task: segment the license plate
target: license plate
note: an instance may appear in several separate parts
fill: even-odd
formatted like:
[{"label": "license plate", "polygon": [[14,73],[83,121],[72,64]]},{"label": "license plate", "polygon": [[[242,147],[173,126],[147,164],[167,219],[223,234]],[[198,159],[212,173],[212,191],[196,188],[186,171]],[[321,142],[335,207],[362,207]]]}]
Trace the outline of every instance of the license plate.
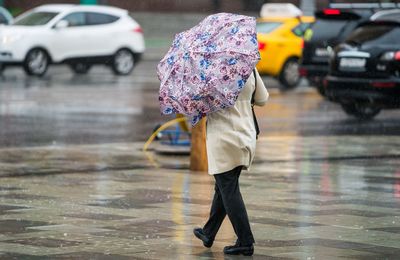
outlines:
[{"label": "license plate", "polygon": [[315,55],[318,56],[322,57],[326,57],[330,55],[330,51],[326,48],[316,48],[315,51]]},{"label": "license plate", "polygon": [[341,58],[340,61],[340,67],[345,68],[364,68],[366,64],[366,59],[360,58]]}]

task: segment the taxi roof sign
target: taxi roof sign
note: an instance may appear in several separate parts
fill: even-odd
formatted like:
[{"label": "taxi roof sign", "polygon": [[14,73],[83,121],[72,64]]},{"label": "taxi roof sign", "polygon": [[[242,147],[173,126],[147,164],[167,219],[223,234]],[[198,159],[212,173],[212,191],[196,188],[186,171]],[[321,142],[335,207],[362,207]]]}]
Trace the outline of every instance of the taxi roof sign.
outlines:
[{"label": "taxi roof sign", "polygon": [[303,14],[301,10],[293,4],[289,3],[279,4],[281,3],[268,3],[263,5],[260,12],[260,16],[263,17],[297,17],[302,15]]}]

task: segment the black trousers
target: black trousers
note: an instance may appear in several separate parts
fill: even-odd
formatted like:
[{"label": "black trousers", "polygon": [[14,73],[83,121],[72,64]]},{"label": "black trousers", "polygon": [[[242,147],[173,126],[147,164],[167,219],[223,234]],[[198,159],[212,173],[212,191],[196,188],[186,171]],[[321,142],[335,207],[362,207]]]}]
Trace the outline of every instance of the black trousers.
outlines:
[{"label": "black trousers", "polygon": [[234,230],[238,238],[238,242],[242,245],[249,245],[255,242],[250,226],[246,209],[241,194],[239,187],[239,177],[243,166],[239,166],[227,172],[214,175],[215,181],[215,192],[210,212],[209,218],[203,229],[205,233],[209,238],[214,239],[226,215],[228,215]]}]

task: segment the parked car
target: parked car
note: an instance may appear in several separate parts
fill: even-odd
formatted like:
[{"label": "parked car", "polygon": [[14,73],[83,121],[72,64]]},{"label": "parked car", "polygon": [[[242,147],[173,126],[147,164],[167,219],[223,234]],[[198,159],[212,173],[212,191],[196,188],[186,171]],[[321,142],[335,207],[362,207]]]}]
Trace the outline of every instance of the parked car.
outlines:
[{"label": "parked car", "polygon": [[399,21],[400,19],[400,3],[399,5],[399,9],[383,10],[376,13],[369,19],[372,21],[376,21],[383,20],[388,21],[392,20],[395,21]]},{"label": "parked car", "polygon": [[330,72],[325,82],[326,87],[325,92],[327,98],[332,101],[340,104],[346,113],[361,119],[370,119],[377,115],[383,109],[400,108],[400,47],[399,43],[400,37],[400,19],[390,19],[386,20],[378,19],[377,20],[366,22],[361,25],[353,32],[349,36],[344,42],[336,47],[331,61]]},{"label": "parked car", "polygon": [[259,48],[261,59],[257,65],[258,73],[271,76],[278,78],[283,87],[287,89],[295,87],[300,81],[298,62],[301,56],[303,41],[302,37],[304,32],[310,25],[314,21],[314,17],[305,16],[301,16],[302,12],[298,8],[291,4],[264,4],[261,13],[261,17],[257,22],[257,36],[259,44]]},{"label": "parked car", "polygon": [[0,6],[0,26],[1,24],[5,24],[7,25],[12,23],[13,19],[12,15],[8,12],[8,10]]},{"label": "parked car", "polygon": [[130,73],[138,61],[145,48],[143,33],[139,24],[129,16],[128,11],[114,7],[100,6],[52,4],[38,7],[19,16],[12,25],[0,27],[0,61],[4,66],[17,65],[22,65],[27,74],[41,76],[45,74],[49,64],[66,63],[77,73],[86,73],[93,64],[105,64],[110,66],[115,74],[126,75]]},{"label": "parked car", "polygon": [[329,8],[315,12],[316,21],[311,26],[305,34],[304,39],[304,45],[302,57],[300,64],[300,75],[301,75],[307,78],[311,86],[315,87],[324,96],[323,78],[324,79],[328,73],[329,67],[329,59],[335,46],[340,43],[361,23],[369,20],[374,13],[374,10],[369,8],[361,8],[357,9],[353,8],[344,8],[340,9],[336,8]]}]

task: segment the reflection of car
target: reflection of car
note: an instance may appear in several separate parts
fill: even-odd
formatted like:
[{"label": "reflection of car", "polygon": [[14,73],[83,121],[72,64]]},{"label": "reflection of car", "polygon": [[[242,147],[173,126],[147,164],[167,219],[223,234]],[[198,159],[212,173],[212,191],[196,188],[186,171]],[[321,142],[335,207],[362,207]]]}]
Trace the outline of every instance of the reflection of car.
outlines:
[{"label": "reflection of car", "polygon": [[[304,32],[314,20],[314,17],[301,16],[301,11],[291,4],[265,4],[261,13],[262,17],[257,20],[257,34],[261,59],[257,66],[258,71],[263,74],[277,77],[285,88],[291,88],[296,86],[300,79],[298,71],[298,61],[301,56],[303,43],[302,37]],[[270,6],[274,7],[268,10]]]},{"label": "reflection of car", "polygon": [[323,83],[324,77],[328,74],[329,66],[329,57],[334,47],[341,42],[362,22],[368,21],[373,13],[372,9],[356,9],[345,8],[341,9],[326,9],[316,12],[316,20],[306,32],[304,38],[303,56],[300,62],[300,74],[308,79],[311,85],[317,88],[322,95],[324,94]]},{"label": "reflection of car", "polygon": [[11,23],[13,19],[13,18],[9,12],[4,8],[0,6],[0,24],[6,24],[6,25]]},{"label": "reflection of car", "polygon": [[344,111],[349,114],[362,119],[368,119],[372,118],[379,113],[381,109],[396,108],[400,108],[400,48],[399,44],[400,34],[400,19],[397,21],[385,21],[381,19],[375,21],[366,22],[349,35],[345,42],[337,46],[331,61],[331,69],[325,83],[326,86],[325,93],[328,99],[341,104]]},{"label": "reflection of car", "polygon": [[134,67],[145,47],[142,30],[138,23],[131,18],[126,10],[112,7],[100,6],[72,5],[44,5],[19,16],[12,25],[0,28],[0,62],[6,66],[11,65],[22,65],[27,73],[31,75],[43,75],[50,63],[68,63],[76,73],[86,73],[93,64],[108,64],[116,74],[125,75],[130,73]]}]

